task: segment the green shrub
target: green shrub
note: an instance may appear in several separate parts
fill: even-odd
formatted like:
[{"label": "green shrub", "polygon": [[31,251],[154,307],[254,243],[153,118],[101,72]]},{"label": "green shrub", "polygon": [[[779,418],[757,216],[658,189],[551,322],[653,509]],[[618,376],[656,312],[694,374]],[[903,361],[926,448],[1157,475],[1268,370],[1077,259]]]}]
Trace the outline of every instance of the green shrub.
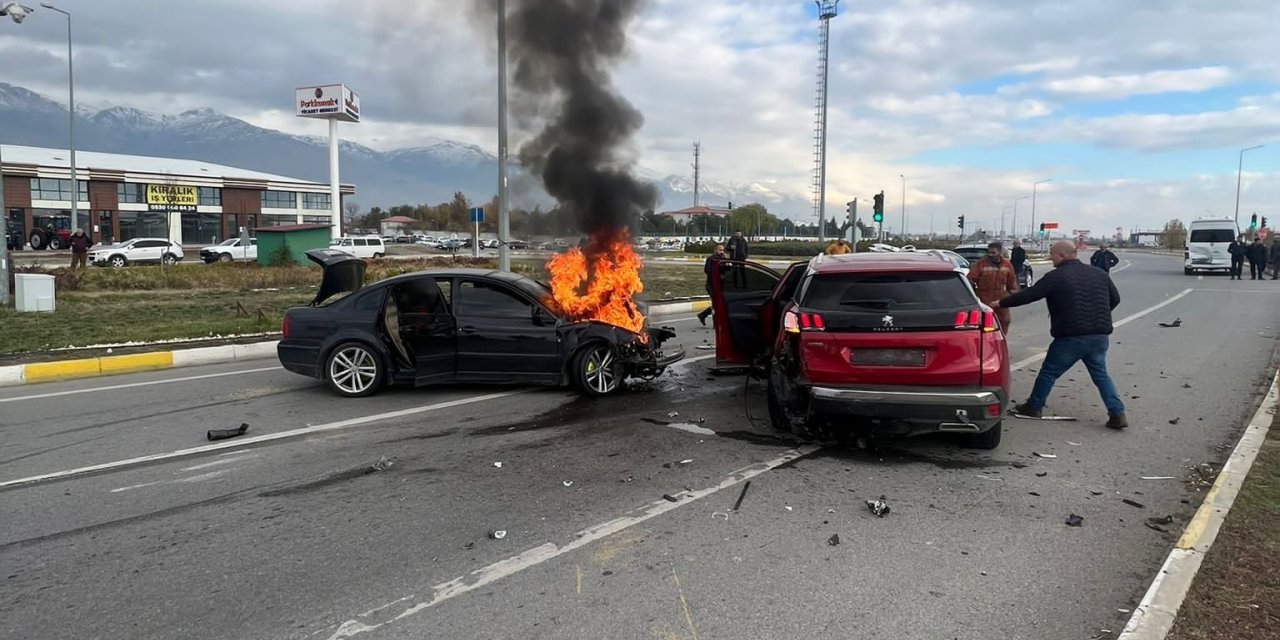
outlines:
[{"label": "green shrub", "polygon": [[273,267],[294,266],[296,263],[291,250],[287,242],[285,242],[270,254],[268,258],[268,264]]}]

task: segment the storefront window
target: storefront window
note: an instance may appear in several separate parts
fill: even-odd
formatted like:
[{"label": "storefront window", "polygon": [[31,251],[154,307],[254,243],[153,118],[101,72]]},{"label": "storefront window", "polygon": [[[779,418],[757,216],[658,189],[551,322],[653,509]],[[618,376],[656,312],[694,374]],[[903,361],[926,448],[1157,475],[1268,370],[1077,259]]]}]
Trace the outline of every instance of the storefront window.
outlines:
[{"label": "storefront window", "polygon": [[199,199],[198,204],[201,206],[221,206],[222,202],[221,197],[221,188],[198,187],[198,195]]},{"label": "storefront window", "polygon": [[18,236],[24,239],[29,237],[29,230],[25,228],[24,210],[21,208],[10,208],[8,211],[7,228],[7,232]]},{"label": "storefront window", "polygon": [[98,211],[98,221],[100,240],[101,244],[111,244],[114,240],[113,223],[112,225],[113,211]]},{"label": "storefront window", "polygon": [[315,224],[328,226],[330,223],[330,216],[304,216],[303,219],[304,224]]},{"label": "storefront window", "polygon": [[118,213],[120,221],[120,241],[143,237],[168,238],[168,230],[166,222],[167,214],[159,212],[132,212],[122,211]]},{"label": "storefront window", "polygon": [[[38,200],[71,201],[71,181],[67,179],[37,178],[30,178],[31,199]],[[77,180],[79,188],[79,201],[88,201],[88,186],[87,181]]]},{"label": "storefront window", "polygon": [[119,203],[142,204],[146,204],[146,185],[141,183],[117,183],[117,195]]},{"label": "storefront window", "polygon": [[264,208],[286,208],[291,209],[296,208],[296,192],[263,191],[261,197],[261,206]]},{"label": "storefront window", "polygon": [[330,194],[303,193],[303,208],[314,210],[329,210],[331,207],[331,199]]},{"label": "storefront window", "polygon": [[221,215],[214,213],[181,213],[182,243],[187,244],[213,244],[218,242],[222,230]]}]

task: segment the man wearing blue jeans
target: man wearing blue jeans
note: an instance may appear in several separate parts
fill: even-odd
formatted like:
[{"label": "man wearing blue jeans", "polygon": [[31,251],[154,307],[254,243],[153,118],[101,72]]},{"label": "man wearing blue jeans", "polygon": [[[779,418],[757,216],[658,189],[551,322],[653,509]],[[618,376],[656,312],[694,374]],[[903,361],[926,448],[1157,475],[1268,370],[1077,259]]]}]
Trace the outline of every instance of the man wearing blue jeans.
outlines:
[{"label": "man wearing blue jeans", "polygon": [[1010,308],[1045,299],[1048,307],[1053,338],[1029,398],[1014,408],[1016,414],[1039,418],[1055,382],[1078,361],[1083,361],[1106,406],[1109,416],[1106,427],[1122,430],[1128,426],[1123,403],[1106,369],[1105,359],[1113,329],[1112,312],[1120,300],[1118,291],[1106,272],[1079,262],[1075,245],[1068,241],[1060,241],[1051,246],[1049,254],[1055,268],[1030,287],[1010,295],[991,305],[996,308]]}]

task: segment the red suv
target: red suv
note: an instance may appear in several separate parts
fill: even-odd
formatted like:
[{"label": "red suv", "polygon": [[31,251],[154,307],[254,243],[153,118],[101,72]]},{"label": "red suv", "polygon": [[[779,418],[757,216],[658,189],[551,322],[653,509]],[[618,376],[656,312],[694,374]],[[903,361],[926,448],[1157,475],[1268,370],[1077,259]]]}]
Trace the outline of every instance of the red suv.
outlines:
[{"label": "red suv", "polygon": [[713,264],[711,278],[718,367],[761,367],[767,374],[769,415],[774,428],[816,433],[823,424],[836,431],[868,430],[875,433],[906,436],[940,432],[966,433],[969,446],[993,450],[1000,443],[1002,415],[1009,399],[1010,369],[1007,346],[993,311],[979,301],[967,279],[947,261],[933,254],[903,252],[819,256],[807,262],[793,264],[782,274],[756,263],[724,260]]}]

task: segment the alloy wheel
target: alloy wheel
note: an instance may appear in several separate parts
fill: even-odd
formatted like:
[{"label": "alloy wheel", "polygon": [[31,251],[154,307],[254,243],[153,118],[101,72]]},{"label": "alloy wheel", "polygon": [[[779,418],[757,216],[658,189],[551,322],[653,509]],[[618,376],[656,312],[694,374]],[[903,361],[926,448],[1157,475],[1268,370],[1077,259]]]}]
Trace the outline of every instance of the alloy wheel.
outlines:
[{"label": "alloy wheel", "polygon": [[598,347],[591,350],[584,360],[584,377],[586,385],[594,392],[601,395],[607,394],[615,390],[621,382],[616,365],[616,358],[611,349],[604,347]]},{"label": "alloy wheel", "polygon": [[344,393],[351,395],[357,395],[367,392],[375,383],[378,377],[378,364],[374,356],[365,348],[358,346],[348,346],[331,355],[328,375],[334,386]]}]

